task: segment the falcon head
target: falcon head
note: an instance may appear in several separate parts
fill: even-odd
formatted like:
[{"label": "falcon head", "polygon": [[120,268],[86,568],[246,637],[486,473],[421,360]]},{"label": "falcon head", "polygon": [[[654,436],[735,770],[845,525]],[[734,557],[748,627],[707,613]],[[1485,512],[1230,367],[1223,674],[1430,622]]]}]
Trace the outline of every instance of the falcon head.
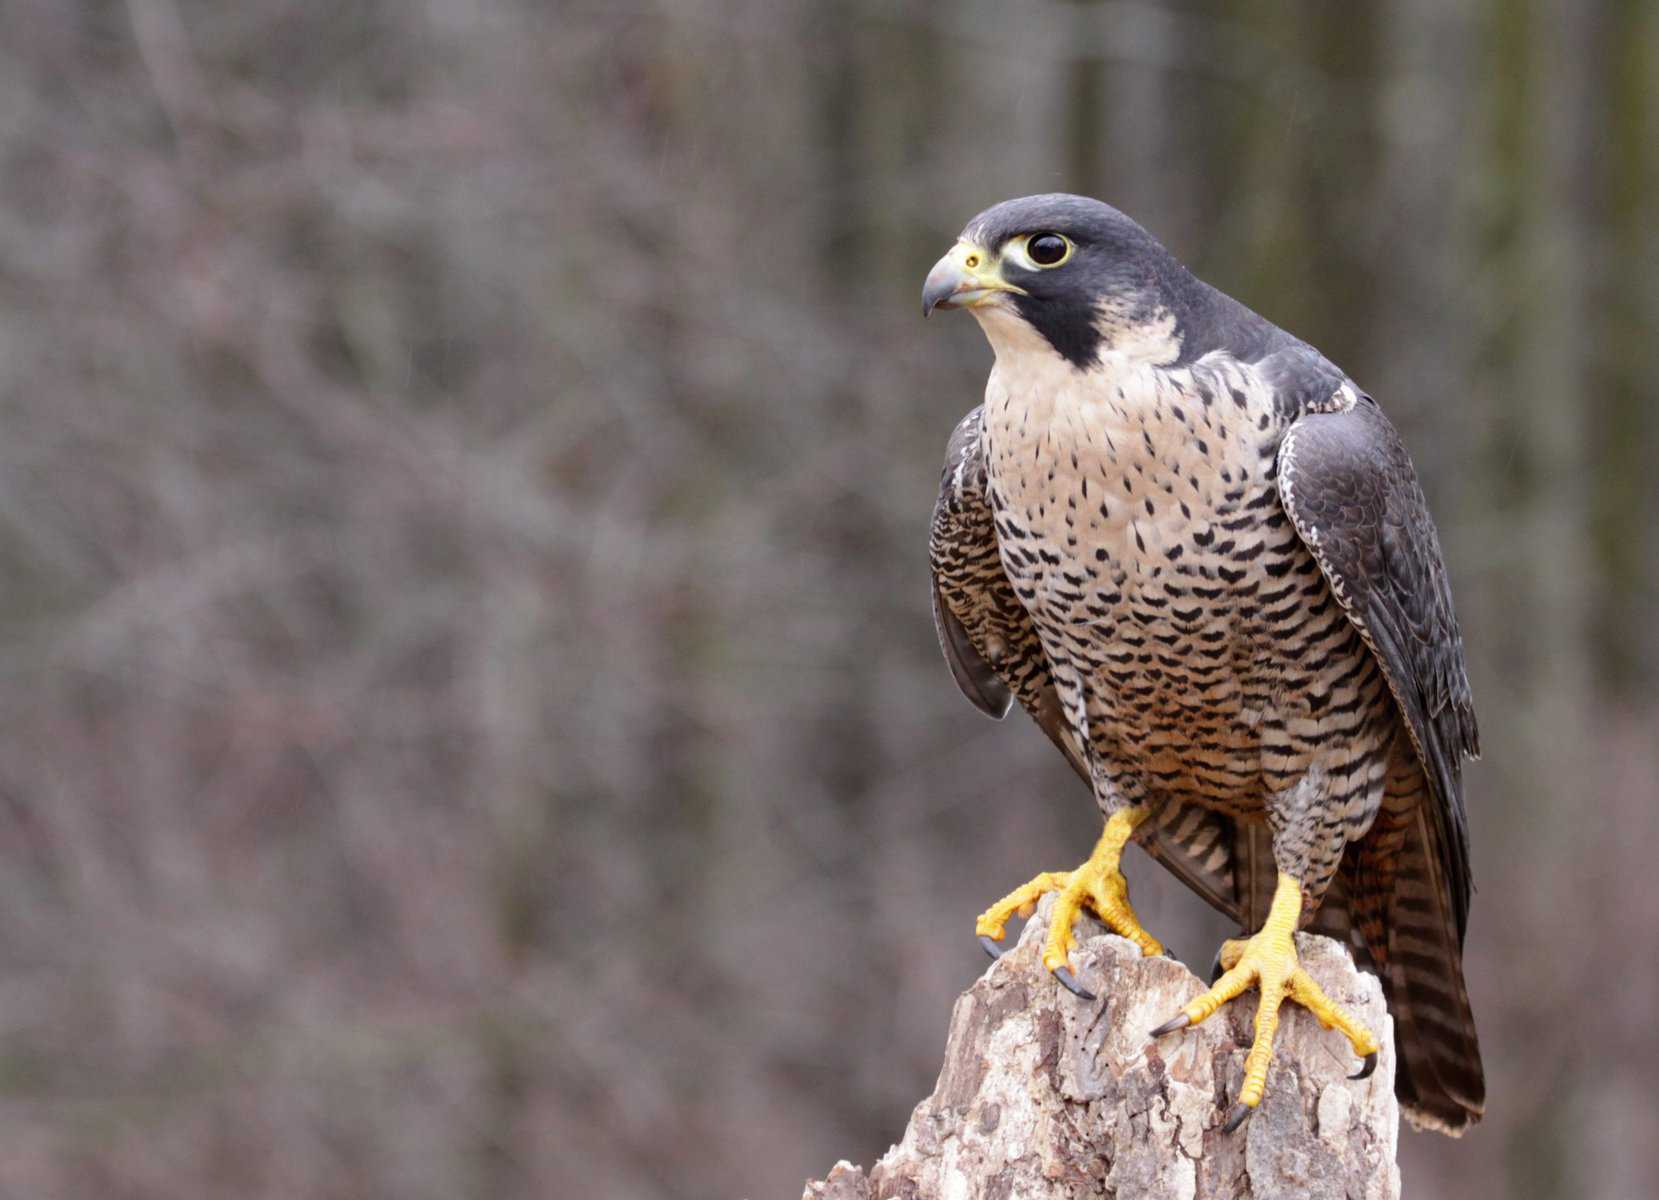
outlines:
[{"label": "falcon head", "polygon": [[923,288],[923,316],[938,308],[970,308],[998,354],[1029,349],[1035,336],[1076,369],[1089,369],[1107,348],[1168,363],[1185,358],[1182,319],[1195,314],[1207,291],[1145,229],[1113,207],[1091,198],[1055,193],[1009,200],[984,211],[968,223],[956,244],[932,269]]}]

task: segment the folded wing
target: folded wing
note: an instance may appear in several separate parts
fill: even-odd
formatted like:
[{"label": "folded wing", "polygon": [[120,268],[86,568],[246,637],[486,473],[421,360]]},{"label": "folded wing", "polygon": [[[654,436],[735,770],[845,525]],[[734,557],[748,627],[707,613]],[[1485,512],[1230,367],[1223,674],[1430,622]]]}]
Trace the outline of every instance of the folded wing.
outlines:
[{"label": "folded wing", "polygon": [[1403,718],[1405,736],[1397,745],[1381,812],[1365,837],[1348,848],[1339,877],[1356,934],[1381,974],[1399,1030],[1400,1067],[1395,1085],[1405,1112],[1416,1124],[1456,1134],[1478,1119],[1484,1108],[1484,1071],[1460,962],[1471,894],[1468,829],[1463,796],[1462,760],[1479,754],[1479,739],[1461,638],[1435,526],[1402,441],[1371,398],[1363,396],[1347,411],[1311,412],[1294,422],[1279,451],[1278,479],[1282,503],[1356,629],[1376,657]]}]

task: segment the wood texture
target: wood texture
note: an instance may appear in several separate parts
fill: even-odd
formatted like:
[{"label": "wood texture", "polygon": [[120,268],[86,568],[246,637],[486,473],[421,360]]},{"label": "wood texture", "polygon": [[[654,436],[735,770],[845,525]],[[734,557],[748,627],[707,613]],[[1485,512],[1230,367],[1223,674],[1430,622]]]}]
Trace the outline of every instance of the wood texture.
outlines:
[{"label": "wood texture", "polygon": [[1203,989],[1200,980],[1178,961],[1142,958],[1130,942],[1095,929],[1072,954],[1081,978],[1101,999],[1081,1002],[1051,980],[1039,959],[1050,900],[1046,900],[1017,945],[955,1002],[938,1085],[915,1110],[902,1140],[869,1170],[841,1161],[824,1180],[808,1182],[802,1200],[939,1200],[974,1197],[1044,1200],[1084,1196],[1200,1198],[1340,1197],[1391,1200],[1399,1195],[1394,1041],[1376,978],[1356,971],[1345,949],[1323,936],[1297,935],[1303,963],[1331,996],[1379,1033],[1383,1046],[1378,1070],[1365,1082],[1346,1079],[1355,1067],[1344,1041],[1301,1010],[1287,1005],[1266,1099],[1244,1127],[1230,1136],[1219,1129],[1239,1084],[1257,997],[1251,991],[1201,1026],[1151,1042],[1146,1033]]}]

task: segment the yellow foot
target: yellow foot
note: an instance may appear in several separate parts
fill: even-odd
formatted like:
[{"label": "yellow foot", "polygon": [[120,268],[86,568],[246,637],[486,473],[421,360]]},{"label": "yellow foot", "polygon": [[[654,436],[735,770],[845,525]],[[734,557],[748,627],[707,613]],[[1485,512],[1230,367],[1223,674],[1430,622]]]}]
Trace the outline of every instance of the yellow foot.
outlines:
[{"label": "yellow foot", "polygon": [[1071,872],[1045,872],[992,905],[975,923],[982,945],[993,958],[1001,954],[996,944],[1004,939],[1006,923],[1015,915],[1029,916],[1042,894],[1058,891],[1042,961],[1066,987],[1088,1000],[1094,997],[1077,983],[1069,968],[1069,951],[1077,944],[1071,925],[1085,903],[1114,932],[1135,942],[1147,956],[1164,953],[1162,944],[1144,930],[1129,903],[1127,885],[1119,867],[1122,850],[1134,829],[1147,814],[1144,808],[1126,808],[1113,813],[1088,861]]},{"label": "yellow foot", "polygon": [[1154,1038],[1203,1021],[1254,983],[1262,993],[1256,1015],[1254,1041],[1245,1062],[1245,1075],[1238,1099],[1223,1128],[1226,1133],[1236,1130],[1260,1102],[1264,1093],[1281,1003],[1288,997],[1311,1011],[1325,1029],[1339,1028],[1365,1062],[1353,1079],[1366,1078],[1375,1067],[1380,1046],[1371,1033],[1332,1002],[1299,963],[1293,937],[1301,913],[1301,889],[1297,880],[1281,873],[1268,918],[1260,932],[1247,939],[1225,941],[1218,958],[1225,971],[1210,990],[1188,1003],[1176,1017],[1151,1032]]}]

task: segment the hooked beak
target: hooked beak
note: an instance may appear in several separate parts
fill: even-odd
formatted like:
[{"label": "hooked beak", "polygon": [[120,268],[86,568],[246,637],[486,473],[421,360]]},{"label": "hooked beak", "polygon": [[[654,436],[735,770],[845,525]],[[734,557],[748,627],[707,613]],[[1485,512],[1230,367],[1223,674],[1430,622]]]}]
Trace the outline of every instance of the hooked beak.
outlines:
[{"label": "hooked beak", "polygon": [[983,248],[967,241],[959,241],[931,270],[924,285],[923,300],[923,315],[928,317],[935,308],[951,309],[978,306],[999,301],[1001,293],[1027,294],[1022,289],[1005,281],[1000,274],[1000,264]]}]

